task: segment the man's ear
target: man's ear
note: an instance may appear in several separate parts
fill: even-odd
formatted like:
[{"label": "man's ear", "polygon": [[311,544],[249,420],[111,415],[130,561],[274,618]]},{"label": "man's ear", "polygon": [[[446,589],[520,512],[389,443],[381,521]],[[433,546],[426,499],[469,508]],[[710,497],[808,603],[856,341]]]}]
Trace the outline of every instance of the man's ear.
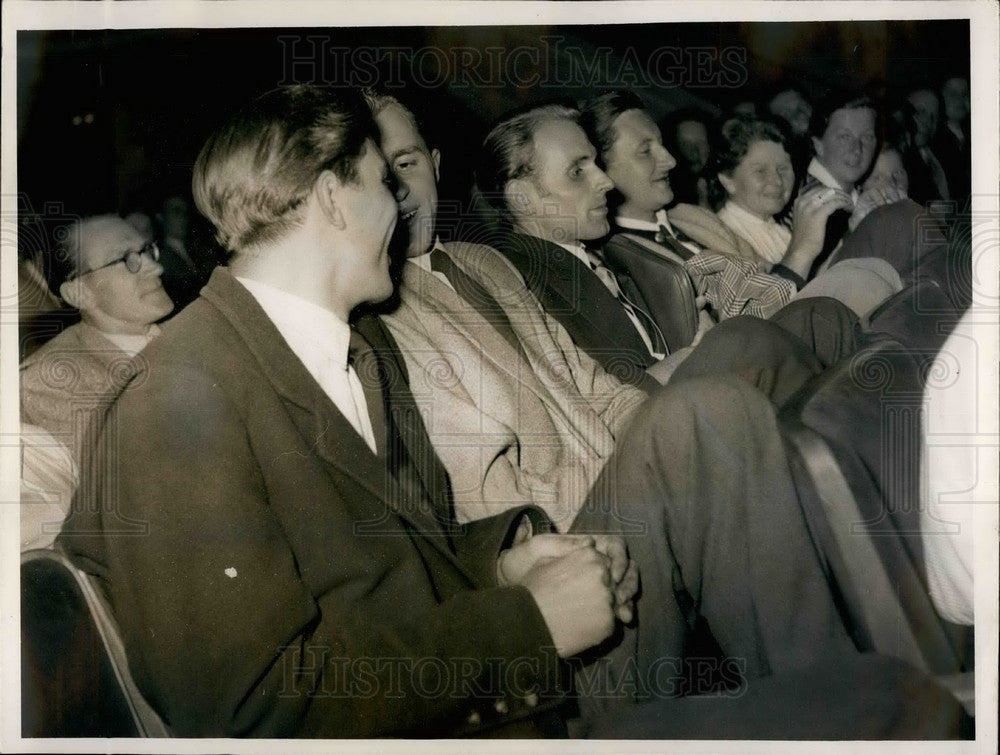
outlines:
[{"label": "man's ear", "polygon": [[435,148],[431,150],[430,154],[434,168],[435,180],[440,182],[440,166],[441,154],[439,149]]},{"label": "man's ear", "polygon": [[344,183],[330,170],[324,170],[317,179],[313,189],[313,193],[320,210],[328,221],[339,230],[346,228],[346,221],[340,206],[341,197],[345,189]]},{"label": "man's ear", "polygon": [[72,307],[79,310],[85,302],[87,295],[85,284],[78,277],[64,282],[60,286],[60,295],[63,300]]},{"label": "man's ear", "polygon": [[539,193],[534,182],[527,177],[521,177],[509,181],[504,188],[504,203],[511,215],[515,218],[531,215],[539,197]]}]

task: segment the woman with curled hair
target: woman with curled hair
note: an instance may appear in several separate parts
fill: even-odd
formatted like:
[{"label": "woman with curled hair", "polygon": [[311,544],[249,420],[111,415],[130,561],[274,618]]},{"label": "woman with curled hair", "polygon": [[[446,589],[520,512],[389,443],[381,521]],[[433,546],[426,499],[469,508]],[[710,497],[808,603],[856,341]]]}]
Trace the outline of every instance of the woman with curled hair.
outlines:
[{"label": "woman with curled hair", "polygon": [[[849,209],[849,197],[821,185],[805,190],[795,202],[791,227],[777,222],[774,218],[786,208],[795,188],[796,180],[791,157],[786,148],[786,135],[776,123],[759,119],[731,119],[722,125],[720,144],[715,157],[715,176],[712,182],[711,195],[721,222],[753,249],[759,269],[766,271],[779,264],[796,269],[803,278],[821,250],[826,220],[836,209]],[[789,265],[790,258],[795,258],[796,264]]]}]

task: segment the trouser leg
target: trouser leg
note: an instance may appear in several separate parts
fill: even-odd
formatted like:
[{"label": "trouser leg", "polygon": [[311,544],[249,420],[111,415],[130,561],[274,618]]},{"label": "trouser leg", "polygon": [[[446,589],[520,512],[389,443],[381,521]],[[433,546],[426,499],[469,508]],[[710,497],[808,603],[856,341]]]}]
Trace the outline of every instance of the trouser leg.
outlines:
[{"label": "trouser leg", "polygon": [[823,368],[833,365],[856,350],[860,333],[857,315],[841,302],[830,297],[814,296],[794,300],[773,315],[769,321],[791,334],[809,350],[819,361]]},{"label": "trouser leg", "polygon": [[820,373],[826,366],[807,345],[790,331],[771,322],[748,316],[739,316],[723,321],[708,331],[699,344],[676,370],[671,378],[671,384],[698,377],[729,375],[737,377],[758,389],[779,407],[814,376]]},{"label": "trouser leg", "polygon": [[[854,652],[837,614],[800,512],[772,405],[759,392],[737,378],[723,377],[673,383],[654,395],[622,439],[573,526],[575,531],[624,531],[643,584],[634,627],[624,627],[620,641],[600,659],[610,680],[647,679],[650,694],[675,695],[664,675],[681,654],[691,618],[676,595],[689,594],[693,608],[706,619],[729,661],[736,664],[747,679],[804,666],[819,657]],[[581,710],[593,715],[612,706],[619,698],[586,699],[581,696]],[[652,667],[660,674],[659,680],[643,676]]]}]

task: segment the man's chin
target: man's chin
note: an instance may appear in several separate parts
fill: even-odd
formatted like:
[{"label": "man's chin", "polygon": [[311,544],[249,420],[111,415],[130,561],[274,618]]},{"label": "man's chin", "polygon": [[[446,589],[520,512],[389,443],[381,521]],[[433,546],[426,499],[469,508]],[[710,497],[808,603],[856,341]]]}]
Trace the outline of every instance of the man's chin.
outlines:
[{"label": "man's chin", "polygon": [[380,285],[376,290],[374,287],[367,301],[372,304],[378,304],[384,302],[393,295],[394,287],[390,277],[386,274]]},{"label": "man's chin", "polygon": [[175,304],[163,289],[151,295],[151,308],[157,315],[156,319],[161,319],[172,313],[175,309]]}]

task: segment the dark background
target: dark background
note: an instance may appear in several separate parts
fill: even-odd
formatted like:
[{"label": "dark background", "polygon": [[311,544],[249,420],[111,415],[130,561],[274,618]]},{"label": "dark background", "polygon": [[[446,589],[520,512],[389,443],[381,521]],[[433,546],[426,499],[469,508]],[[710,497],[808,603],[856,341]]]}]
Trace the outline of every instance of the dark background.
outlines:
[{"label": "dark background", "polygon": [[694,103],[719,115],[739,101],[765,99],[781,85],[794,85],[815,101],[831,89],[869,85],[893,99],[923,84],[937,88],[946,77],[969,74],[969,23],[961,21],[929,21],[778,23],[711,23],[537,27],[429,27],[325,29],[184,29],[18,32],[18,187],[23,215],[151,210],[165,194],[189,191],[190,169],[207,134],[230,112],[264,90],[295,82],[380,85],[436,115],[436,140],[444,153],[442,198],[462,198],[468,187],[472,159],[489,123],[513,106],[550,97],[580,98],[623,83],[639,93],[657,116]]}]

